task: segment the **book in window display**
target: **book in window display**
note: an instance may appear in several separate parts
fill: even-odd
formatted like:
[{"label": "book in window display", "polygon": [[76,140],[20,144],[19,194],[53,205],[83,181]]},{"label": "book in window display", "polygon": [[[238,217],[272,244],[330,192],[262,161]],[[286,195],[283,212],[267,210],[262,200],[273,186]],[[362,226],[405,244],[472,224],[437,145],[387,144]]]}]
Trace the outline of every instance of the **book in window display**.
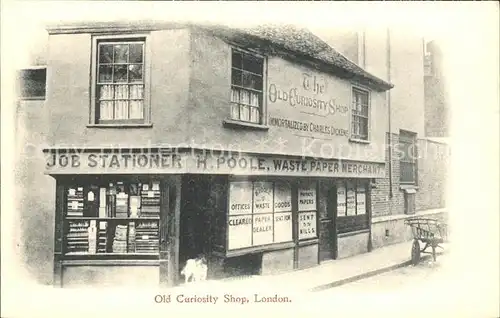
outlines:
[{"label": "book in window display", "polygon": [[141,192],[141,202],[140,217],[150,218],[152,217],[156,218],[159,217],[160,211],[160,191],[159,182],[152,182],[152,184],[143,184]]},{"label": "book in window display", "polygon": [[128,253],[135,253],[136,251],[136,245],[135,240],[136,242],[136,237],[135,222],[129,222],[128,237],[128,245],[127,247]]},{"label": "book in window display", "polygon": [[116,202],[115,217],[120,218],[127,218],[128,216],[128,195],[125,191],[125,187],[122,182],[118,182],[117,187]]},{"label": "book in window display", "polygon": [[136,248],[136,253],[159,253],[159,239],[158,222],[153,221],[143,222],[139,222],[136,227],[136,238],[135,242]]},{"label": "book in window display", "polygon": [[105,221],[100,221],[99,224],[98,239],[98,243],[97,252],[100,253],[106,253],[108,249],[107,248],[107,227],[108,223]]},{"label": "book in window display", "polygon": [[120,224],[115,226],[115,233],[112,246],[112,252],[115,253],[127,253],[127,225],[124,225]]},{"label": "book in window display", "polygon": [[67,253],[74,253],[72,254],[81,253],[87,253],[89,250],[89,221],[70,221],[68,225],[68,232],[66,237],[67,247]]},{"label": "book in window display", "polygon": [[68,189],[67,198],[67,216],[70,217],[83,217],[84,207],[84,194],[83,187],[72,187]]},{"label": "book in window display", "polygon": [[88,250],[89,254],[95,254],[97,251],[97,231],[96,220],[92,220],[90,221],[90,225],[88,228],[88,242],[89,246]]}]

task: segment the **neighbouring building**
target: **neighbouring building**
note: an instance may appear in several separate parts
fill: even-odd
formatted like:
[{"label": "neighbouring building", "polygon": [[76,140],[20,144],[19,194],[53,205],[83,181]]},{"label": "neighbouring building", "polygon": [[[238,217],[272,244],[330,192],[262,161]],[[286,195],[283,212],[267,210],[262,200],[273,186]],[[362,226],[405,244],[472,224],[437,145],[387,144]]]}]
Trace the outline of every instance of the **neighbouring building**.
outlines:
[{"label": "neighbouring building", "polygon": [[[349,59],[373,74],[393,84],[394,88],[387,91],[387,125],[386,176],[376,180],[372,194],[372,238],[374,248],[406,240],[412,237],[411,231],[404,223],[405,219],[415,214],[441,218],[446,217],[446,190],[447,168],[449,157],[449,147],[446,142],[433,137],[445,137],[434,133],[439,129],[447,129],[446,114],[448,107],[444,93],[444,77],[442,69],[442,56],[435,46],[426,45],[423,37],[406,29],[401,30],[382,28],[359,29],[343,28],[334,32],[320,33],[324,40]],[[434,77],[429,77],[429,67],[430,55],[434,63]]]},{"label": "neighbouring building", "polygon": [[403,220],[412,215],[439,215],[444,213],[444,161],[436,161],[437,154],[445,157],[446,151],[425,138],[424,54],[421,40],[390,32],[341,34],[336,45],[333,35],[328,44],[309,31],[289,26],[265,26],[243,30],[222,26],[140,22],[134,23],[71,24],[48,27],[48,52],[45,65],[25,69],[21,73],[28,90],[22,91],[17,118],[24,143],[43,144],[43,160],[21,148],[18,189],[24,199],[19,207],[24,260],[38,280],[61,286],[122,284],[145,285],[174,285],[180,283],[180,270],[185,261],[202,253],[208,258],[209,278],[256,274],[264,275],[318,265],[323,261],[355,255],[410,238]]}]

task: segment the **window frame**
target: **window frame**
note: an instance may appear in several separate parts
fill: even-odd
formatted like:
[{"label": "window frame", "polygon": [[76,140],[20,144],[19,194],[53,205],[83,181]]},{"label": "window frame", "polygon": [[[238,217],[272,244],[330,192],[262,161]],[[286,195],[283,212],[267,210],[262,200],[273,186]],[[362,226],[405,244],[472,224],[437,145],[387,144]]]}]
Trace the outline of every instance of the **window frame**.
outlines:
[{"label": "window frame", "polygon": [[[135,33],[133,34],[105,35],[96,35],[92,36],[92,51],[90,64],[91,68],[90,89],[90,103],[89,126],[106,127],[151,127],[151,104],[150,100],[151,84],[151,42],[149,33]],[[99,64],[97,60],[98,58],[98,50],[99,44],[107,42],[144,42],[143,57],[143,76],[144,88],[143,111],[143,119],[134,119],[108,120],[101,122],[97,117],[97,109],[98,105],[97,101],[98,69]]]},{"label": "window frame", "polygon": [[[372,108],[371,95],[372,95],[370,90],[362,86],[355,84],[357,85],[351,85],[350,95],[349,118],[349,140],[353,142],[366,143],[371,143],[371,122],[372,114],[371,110]],[[367,130],[367,134],[366,139],[363,139],[358,136],[353,134],[353,128],[354,116],[364,117],[353,113],[354,91],[358,91],[367,95],[368,104],[367,105],[368,110],[367,111],[367,124],[366,128]]]},{"label": "window frame", "polygon": [[[225,126],[236,127],[241,127],[259,129],[267,129],[267,98],[266,100],[267,85],[268,69],[267,71],[268,60],[267,56],[254,50],[244,49],[233,45],[230,46],[228,62],[229,75],[228,81],[229,85],[228,94],[228,101],[229,105],[228,110],[228,115],[224,122]],[[233,68],[232,64],[233,52],[237,52],[262,59],[262,103],[260,107],[260,119],[259,123],[237,119],[233,119],[231,115],[233,101],[231,101],[232,97],[232,90],[233,84],[232,80]],[[246,88],[242,87],[240,88],[244,89]]]},{"label": "window frame", "polygon": [[[399,158],[399,180],[400,184],[407,185],[418,185],[418,151],[417,134],[413,132],[404,130],[400,130],[398,138],[398,147],[401,151],[401,144],[402,144],[401,140],[409,141],[412,140],[411,144],[409,142],[405,142],[405,144],[409,144],[412,145],[414,150],[414,157],[411,161],[405,159],[407,153],[404,153],[404,156]],[[411,181],[402,180],[402,176],[403,176],[401,167],[402,163],[409,164],[411,163],[413,167],[413,180]],[[402,139],[401,136],[405,136]]]}]

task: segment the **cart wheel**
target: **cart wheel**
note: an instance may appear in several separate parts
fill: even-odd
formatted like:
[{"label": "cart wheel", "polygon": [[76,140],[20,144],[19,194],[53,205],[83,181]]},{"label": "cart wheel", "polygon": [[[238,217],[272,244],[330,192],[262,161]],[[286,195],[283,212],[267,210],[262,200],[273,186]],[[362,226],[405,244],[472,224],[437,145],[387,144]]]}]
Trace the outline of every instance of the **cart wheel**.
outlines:
[{"label": "cart wheel", "polygon": [[413,265],[417,265],[419,263],[420,259],[420,246],[418,240],[415,239],[413,242],[411,253],[411,262]]}]

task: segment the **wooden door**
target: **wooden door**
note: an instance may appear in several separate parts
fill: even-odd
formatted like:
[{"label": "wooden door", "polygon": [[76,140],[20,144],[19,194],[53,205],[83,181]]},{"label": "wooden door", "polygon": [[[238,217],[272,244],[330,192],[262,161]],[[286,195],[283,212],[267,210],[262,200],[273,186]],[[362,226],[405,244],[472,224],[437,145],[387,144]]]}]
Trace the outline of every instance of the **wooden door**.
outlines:
[{"label": "wooden door", "polygon": [[320,240],[319,251],[319,262],[332,259],[336,259],[337,255],[337,240],[335,220],[336,208],[336,191],[335,187],[330,186],[324,191],[326,195],[326,204],[325,208],[327,213],[320,214],[319,227]]}]

